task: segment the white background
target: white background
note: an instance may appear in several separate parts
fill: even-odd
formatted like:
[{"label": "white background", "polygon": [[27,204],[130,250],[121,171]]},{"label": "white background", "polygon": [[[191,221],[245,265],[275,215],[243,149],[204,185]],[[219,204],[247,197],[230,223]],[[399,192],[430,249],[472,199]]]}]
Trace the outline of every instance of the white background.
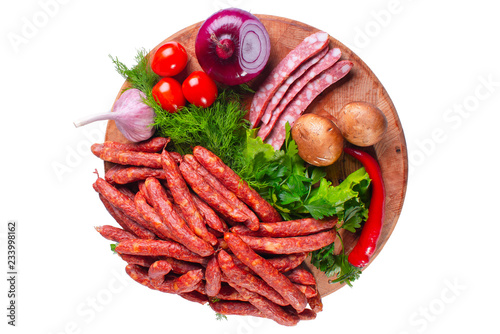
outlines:
[{"label": "white background", "polygon": [[[249,1],[241,0],[165,1],[28,0],[3,2],[0,6],[1,37],[0,72],[1,197],[0,310],[1,333],[73,333],[163,333],[175,331],[213,333],[294,333],[311,332],[411,334],[420,333],[499,333],[498,321],[500,290],[498,282],[499,184],[497,144],[500,100],[500,21],[493,1],[368,0],[356,1]],[[90,185],[95,181],[94,168],[103,171],[102,162],[89,153],[89,144],[104,140],[103,123],[75,129],[72,122],[87,114],[108,111],[123,81],[111,64],[108,53],[131,65],[138,48],[149,49],[184,27],[203,20],[219,8],[234,6],[256,13],[287,17],[321,28],[356,52],[376,74],[393,100],[403,124],[409,153],[410,175],[405,203],[397,227],[380,255],[351,289],[346,287],[324,299],[324,310],[315,321],[303,322],[293,328],[283,328],[269,321],[231,316],[228,321],[216,321],[214,312],[206,307],[146,289],[124,276],[124,263],[109,251],[109,243],[94,231],[93,226],[112,223]],[[8,219],[18,220],[18,304],[16,328],[7,325],[6,228]]]}]

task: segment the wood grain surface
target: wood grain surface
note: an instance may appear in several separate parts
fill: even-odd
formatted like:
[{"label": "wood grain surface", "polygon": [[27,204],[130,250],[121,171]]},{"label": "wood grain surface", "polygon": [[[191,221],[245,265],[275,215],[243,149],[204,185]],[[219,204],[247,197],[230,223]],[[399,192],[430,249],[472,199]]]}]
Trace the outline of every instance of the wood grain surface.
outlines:
[{"label": "wood grain surface", "polygon": [[[373,155],[380,163],[386,189],[386,213],[382,231],[376,251],[370,262],[374,260],[381,251],[389,238],[395,227],[401,212],[407,187],[408,167],[407,150],[403,130],[395,108],[388,94],[376,76],[360,58],[344,45],[330,36],[330,47],[339,47],[342,52],[342,59],[351,60],[354,64],[350,73],[344,78],[323,92],[309,107],[307,112],[336,114],[345,104],[354,101],[365,101],[373,104],[383,111],[388,121],[388,129],[382,141],[373,146],[365,149]],[[287,18],[256,14],[269,32],[271,43],[271,53],[269,61],[263,73],[249,83],[252,88],[257,88],[271,70],[278,64],[280,60],[306,37],[319,30],[311,26]],[[155,52],[157,48],[167,41],[174,40],[182,43],[185,47],[190,59],[185,70],[175,77],[182,82],[187,75],[193,71],[201,69],[195,57],[195,41],[198,30],[203,22],[199,22],[183,29],[158,44],[151,52]],[[336,163],[327,169],[328,178],[336,185],[349,174],[361,166],[355,159],[344,154]],[[306,265],[317,279],[319,292],[323,297],[337,290],[343,286],[339,284],[328,284],[329,278],[310,264],[308,259]],[[119,131],[113,121],[108,121],[105,140],[128,142]],[[347,253],[353,248],[359,235],[344,231],[342,235]],[[128,85],[126,81],[118,92],[117,98]],[[110,165],[106,164],[104,169],[108,169]]]}]

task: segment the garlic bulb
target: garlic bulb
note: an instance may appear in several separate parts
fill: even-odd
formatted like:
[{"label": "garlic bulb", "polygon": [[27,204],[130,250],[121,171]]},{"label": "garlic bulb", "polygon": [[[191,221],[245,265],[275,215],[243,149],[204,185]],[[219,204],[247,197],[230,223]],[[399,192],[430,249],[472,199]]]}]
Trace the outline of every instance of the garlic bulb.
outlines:
[{"label": "garlic bulb", "polygon": [[75,127],[79,127],[99,120],[114,120],[119,131],[130,141],[135,142],[146,140],[153,136],[155,131],[153,126],[155,113],[153,109],[144,103],[145,94],[138,89],[132,88],[123,92],[114,105],[113,111],[99,114],[88,117],[74,123]]}]

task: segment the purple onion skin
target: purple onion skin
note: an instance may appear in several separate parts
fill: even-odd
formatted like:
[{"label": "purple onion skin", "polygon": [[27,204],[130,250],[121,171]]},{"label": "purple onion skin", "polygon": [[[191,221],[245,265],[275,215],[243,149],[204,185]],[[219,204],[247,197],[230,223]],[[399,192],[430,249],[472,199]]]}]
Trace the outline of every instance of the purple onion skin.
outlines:
[{"label": "purple onion skin", "polygon": [[[228,8],[215,13],[206,20],[199,29],[195,44],[195,50],[198,61],[203,70],[213,79],[220,83],[232,86],[248,82],[262,72],[269,58],[271,48],[270,43],[269,35],[264,26],[257,17],[246,11],[236,8]],[[229,38],[234,44],[234,52],[226,59],[219,56],[216,49],[217,45],[213,38],[214,35],[219,42]]]}]

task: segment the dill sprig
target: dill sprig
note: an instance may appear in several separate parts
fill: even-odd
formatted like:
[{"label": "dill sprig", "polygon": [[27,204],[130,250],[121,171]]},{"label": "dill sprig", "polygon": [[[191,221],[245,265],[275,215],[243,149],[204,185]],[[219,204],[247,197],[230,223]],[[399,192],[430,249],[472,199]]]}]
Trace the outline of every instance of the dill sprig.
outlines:
[{"label": "dill sprig", "polygon": [[244,118],[247,111],[242,107],[241,96],[232,90],[222,90],[213,104],[206,108],[189,105],[182,108],[175,113],[170,113],[166,111],[155,109],[156,114],[154,126],[157,130],[157,135],[171,138],[175,151],[184,154],[191,153],[194,146],[200,145],[208,149],[217,155],[229,166],[237,170],[240,162],[245,142],[248,123]]},{"label": "dill sprig", "polygon": [[120,62],[117,57],[112,57],[110,54],[109,56],[114,64],[116,71],[130,83],[132,87],[140,90],[146,94],[146,95],[150,95],[153,87],[158,82],[160,78],[157,74],[153,72],[149,63],[149,53],[144,49],[140,49],[135,57],[136,65],[131,68],[127,67],[124,63]]}]

